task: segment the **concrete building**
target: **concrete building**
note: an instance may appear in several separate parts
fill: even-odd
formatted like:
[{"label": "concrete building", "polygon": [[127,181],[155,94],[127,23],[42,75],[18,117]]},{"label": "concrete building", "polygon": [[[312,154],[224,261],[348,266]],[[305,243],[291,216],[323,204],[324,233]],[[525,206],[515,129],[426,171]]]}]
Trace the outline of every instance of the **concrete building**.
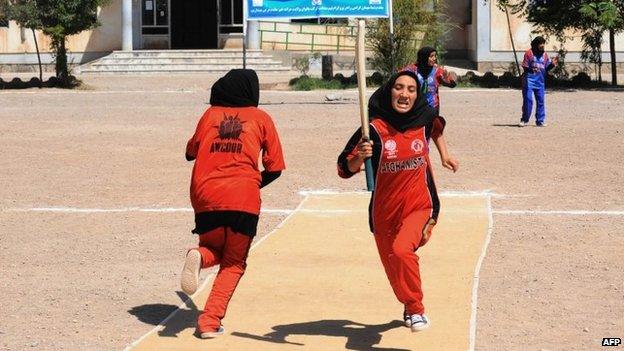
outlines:
[{"label": "concrete building", "polygon": [[[241,47],[243,27],[243,0],[112,0],[109,5],[100,10],[99,19],[102,25],[95,29],[68,38],[69,62],[74,65],[87,62],[116,50],[177,49],[217,49]],[[513,55],[506,17],[490,0],[444,0],[449,18],[455,25],[445,46],[448,58],[471,61],[475,68],[481,71],[506,69],[513,60]],[[319,26],[297,22],[293,23],[263,21],[249,28],[249,34],[256,39],[261,49],[271,51],[313,51],[349,53],[354,48],[352,28],[332,25]],[[8,71],[36,63],[35,47],[31,31],[0,19],[0,67]],[[532,38],[532,27],[520,18],[511,16],[512,31],[520,61]],[[580,62],[581,44],[579,38],[567,42],[565,47],[568,51],[567,62]],[[48,52],[49,41],[42,33],[37,33],[39,46],[44,53],[43,62],[51,62],[52,58]],[[624,52],[624,34],[616,37],[619,59]],[[610,62],[608,36],[605,36],[604,51],[604,63]],[[556,50],[559,44],[554,39],[548,42],[548,51]]]}]

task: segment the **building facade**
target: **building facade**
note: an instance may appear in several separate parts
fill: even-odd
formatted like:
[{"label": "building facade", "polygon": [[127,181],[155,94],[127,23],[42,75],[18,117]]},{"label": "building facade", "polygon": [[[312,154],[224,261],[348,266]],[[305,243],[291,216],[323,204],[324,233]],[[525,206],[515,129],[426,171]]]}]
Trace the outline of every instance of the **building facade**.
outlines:
[{"label": "building facade", "polygon": [[[135,50],[162,49],[216,49],[241,47],[243,27],[243,0],[112,0],[109,5],[100,10],[99,19],[102,25],[95,29],[68,38],[69,61],[74,64],[84,63],[115,50],[131,48]],[[444,2],[448,17],[454,26],[444,46],[449,58],[473,61],[479,71],[506,69],[514,61],[506,15],[495,6],[494,0],[439,0]],[[264,22],[255,28],[261,33],[260,46],[263,50],[312,51],[331,51],[334,46],[342,53],[353,49],[352,39],[333,24],[326,30],[313,29],[316,33],[313,38],[301,30],[302,26],[288,25],[283,22],[270,23]],[[37,62],[32,32],[0,18],[0,66],[23,65],[32,65]],[[512,33],[520,61],[531,40],[533,28],[521,18],[512,15],[510,19]],[[580,39],[569,33],[574,38],[566,43],[567,62],[581,62],[580,54],[582,47]],[[36,33],[39,45],[43,53],[43,62],[51,62],[52,58],[48,51],[49,41],[43,34]],[[618,35],[615,44],[619,50],[618,57],[624,54],[624,35]],[[610,62],[608,36],[605,36],[603,63]],[[549,41],[547,49],[554,52],[561,46],[554,39]],[[290,46],[279,44],[285,40],[278,38],[292,38]],[[315,41],[317,45],[291,45],[298,42],[306,43]]]}]

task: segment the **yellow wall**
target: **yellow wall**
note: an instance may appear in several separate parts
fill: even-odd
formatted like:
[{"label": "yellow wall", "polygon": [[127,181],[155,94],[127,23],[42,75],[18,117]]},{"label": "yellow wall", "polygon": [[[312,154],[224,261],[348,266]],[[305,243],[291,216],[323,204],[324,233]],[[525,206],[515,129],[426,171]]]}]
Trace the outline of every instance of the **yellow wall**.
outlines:
[{"label": "yellow wall", "polygon": [[[101,25],[93,30],[83,32],[77,35],[68,37],[67,44],[69,52],[97,52],[117,50],[121,48],[121,0],[112,0],[107,6],[101,9],[98,17]],[[14,22],[10,22],[9,27],[0,29],[0,53],[35,53],[36,51],[31,29],[22,29]],[[49,52],[49,46],[50,42],[49,38],[39,31],[36,31],[38,44],[41,52]]]}]

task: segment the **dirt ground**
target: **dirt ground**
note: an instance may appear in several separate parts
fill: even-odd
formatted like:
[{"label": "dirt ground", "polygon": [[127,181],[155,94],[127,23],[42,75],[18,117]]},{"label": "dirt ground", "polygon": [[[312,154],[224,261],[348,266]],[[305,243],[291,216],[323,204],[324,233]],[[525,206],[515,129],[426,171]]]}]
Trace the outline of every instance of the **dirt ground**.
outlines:
[{"label": "dirt ground", "polygon": [[[184,210],[189,207],[188,188],[192,164],[184,160],[184,147],[209,99],[209,88],[216,76],[190,76],[86,77],[89,90],[73,92],[54,90],[0,91],[0,206],[0,350],[120,350],[147,332],[177,307],[185,296],[179,291],[179,275],[186,249],[194,244],[192,213]],[[624,337],[624,93],[597,91],[552,92],[547,95],[548,128],[517,128],[521,103],[519,90],[443,90],[442,113],[448,120],[446,134],[451,152],[461,161],[460,172],[453,174],[435,164],[439,191],[492,191],[493,225],[491,241],[480,274],[476,343],[477,350],[600,350],[603,337]],[[330,103],[325,101],[326,92],[299,92],[261,91],[261,107],[272,115],[282,138],[288,168],[280,179],[262,191],[264,209],[294,209],[302,198],[300,190],[363,190],[363,176],[347,181],[336,176],[335,158],[359,123],[356,91],[334,92],[342,99]],[[267,234],[283,220],[284,213],[274,212],[261,215],[259,237]],[[136,208],[170,208],[172,212],[140,212]],[[38,211],[34,208],[66,208],[63,212]],[[262,77],[264,83],[280,82],[280,77]],[[68,212],[72,209],[91,209],[84,212]]]}]

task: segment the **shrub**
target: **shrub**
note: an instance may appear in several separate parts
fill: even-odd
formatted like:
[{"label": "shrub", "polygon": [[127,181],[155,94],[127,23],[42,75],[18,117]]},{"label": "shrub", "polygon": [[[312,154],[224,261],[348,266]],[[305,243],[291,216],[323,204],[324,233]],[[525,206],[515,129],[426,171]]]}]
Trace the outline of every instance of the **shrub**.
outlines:
[{"label": "shrub", "polygon": [[418,49],[423,44],[430,44],[440,49],[441,40],[448,25],[444,19],[440,8],[429,10],[430,0],[395,0],[393,4],[394,26],[394,35],[391,41],[388,19],[369,20],[369,25],[367,29],[367,44],[373,51],[373,55],[370,61],[372,67],[386,77],[405,65],[415,62]]}]

